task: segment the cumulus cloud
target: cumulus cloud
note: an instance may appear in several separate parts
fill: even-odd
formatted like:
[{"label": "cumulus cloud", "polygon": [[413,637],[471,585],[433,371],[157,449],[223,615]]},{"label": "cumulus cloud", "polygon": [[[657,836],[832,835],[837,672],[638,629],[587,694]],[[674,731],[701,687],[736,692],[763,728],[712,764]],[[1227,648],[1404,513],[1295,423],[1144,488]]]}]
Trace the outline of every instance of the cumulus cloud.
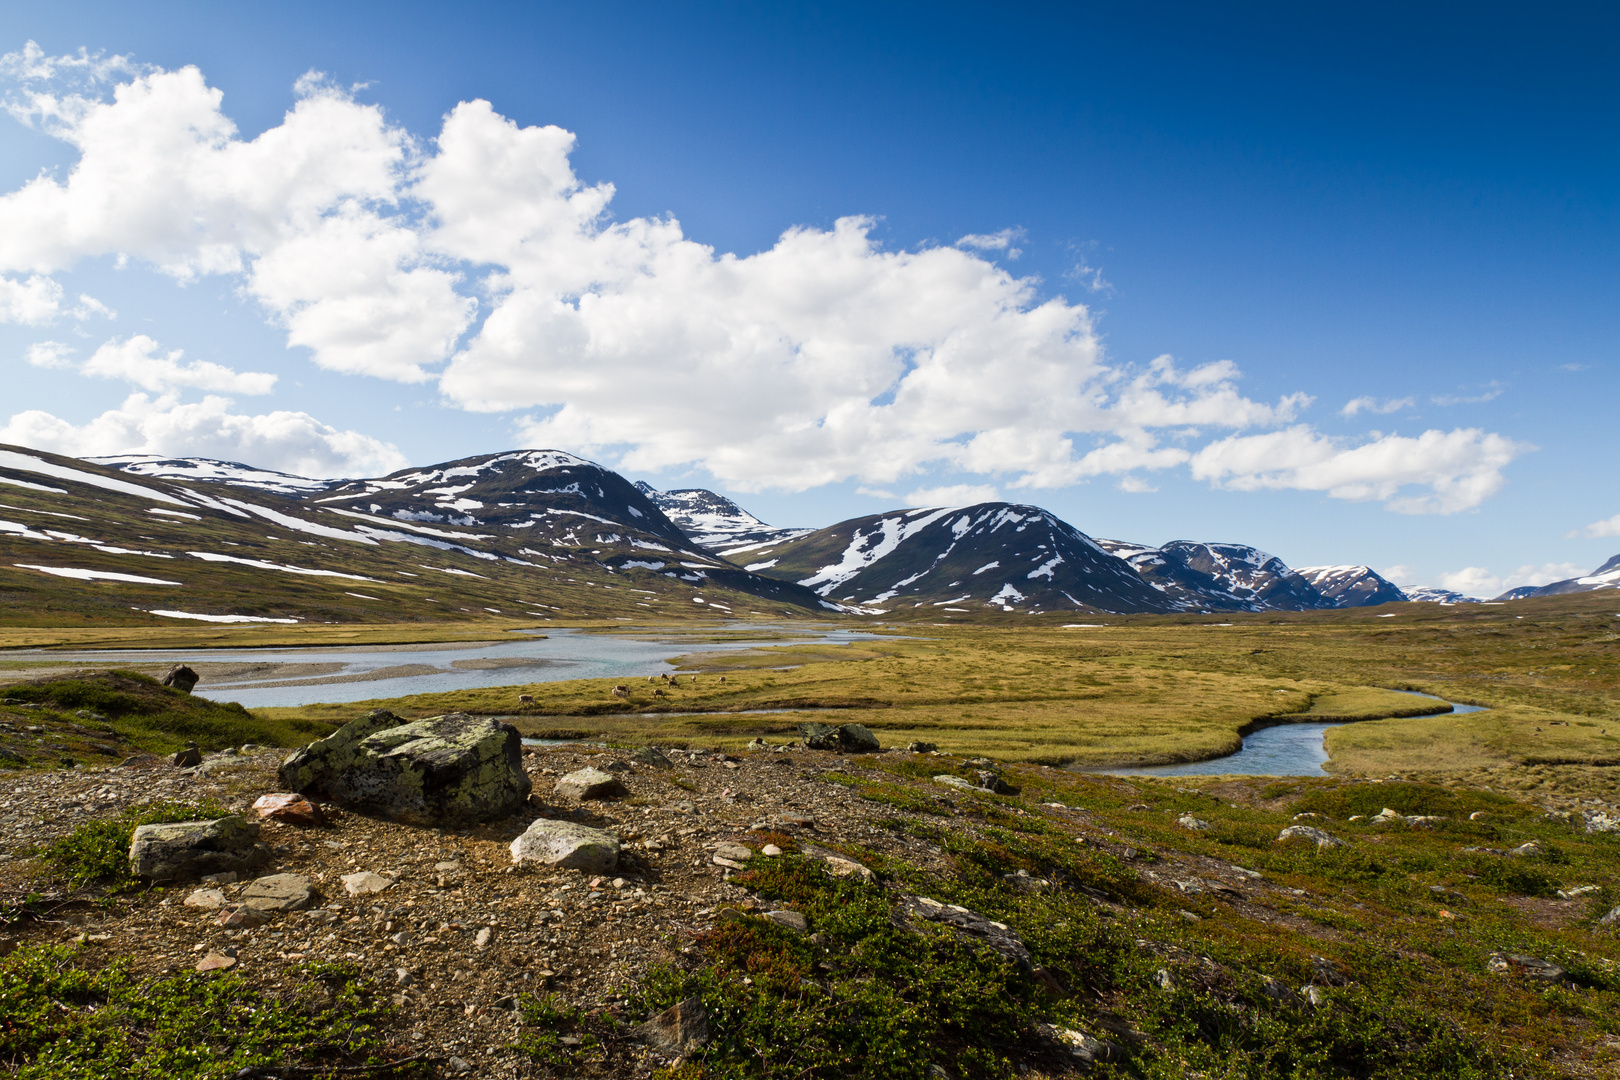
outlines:
[{"label": "cumulus cloud", "polygon": [[1340,409],[1340,414],[1346,417],[1353,417],[1360,413],[1389,414],[1414,406],[1415,398],[1407,397],[1382,400],[1369,396],[1361,396],[1353,399]]},{"label": "cumulus cloud", "polygon": [[244,461],[263,467],[314,477],[381,475],[409,464],[395,446],[359,433],[335,429],[302,412],[279,411],[258,415],[232,413],[230,399],[211,395],[196,403],[182,404],[171,394],[154,398],[138,392],[127,398],[119,408],[105,412],[80,426],[40,410],[17,413],[0,429],[0,441],[77,457],[146,452],[168,456],[203,456]]},{"label": "cumulus cloud", "polygon": [[76,351],[73,347],[60,342],[44,341],[31,344],[25,351],[25,359],[32,366],[48,369],[60,369],[72,367],[70,357]]},{"label": "cumulus cloud", "polygon": [[1193,477],[1210,481],[1215,486],[1234,490],[1291,489],[1325,492],[1332,497],[1349,500],[1383,500],[1388,509],[1407,514],[1451,513],[1476,506],[1506,483],[1501,469],[1533,447],[1476,429],[1430,430],[1416,437],[1377,434],[1361,441],[1328,437],[1299,424],[1279,431],[1226,438],[1212,442],[1191,457]]},{"label": "cumulus cloud", "polygon": [[[27,285],[89,258],[116,254],[182,281],[229,274],[318,366],[404,382],[434,381],[446,404],[475,411],[515,413],[523,440],[589,454],[637,471],[702,466],[734,490],[801,489],[847,480],[886,486],[936,470],[972,473],[1011,488],[1041,488],[1186,466],[1226,488],[1301,487],[1347,498],[1384,498],[1396,509],[1448,512],[1476,504],[1498,487],[1517,444],[1472,430],[1342,445],[1295,423],[1312,399],[1301,392],[1268,403],[1247,397],[1229,360],[1182,369],[1166,356],[1134,370],[1106,357],[1086,306],[1039,294],[1039,280],[1011,275],[988,256],[1015,256],[1021,230],[968,235],[953,245],[889,251],[873,238],[873,220],[848,216],[829,228],[788,228],[771,248],[746,256],[721,253],[686,236],[674,217],[612,219],[612,184],[583,182],[572,169],[575,135],[555,126],[520,127],[480,100],[455,106],[434,141],[420,141],[316,74],[302,78],[282,123],[244,139],[197,68],[146,69],[120,58],[48,58],[33,46],[0,61],[19,88],[6,107],[75,146],[79,158],[63,178],[47,173],[0,197],[0,271]],[[243,393],[250,375],[223,374],[175,359],[147,389],[186,385]],[[1409,443],[1422,451],[1417,465],[1370,459],[1405,455]],[[1196,450],[1212,431],[1229,436]],[[1281,433],[1236,434],[1294,424]]]},{"label": "cumulus cloud", "polygon": [[1610,518],[1591,523],[1565,535],[1567,540],[1579,537],[1592,538],[1620,537],[1620,513]]},{"label": "cumulus cloud", "polygon": [[997,488],[992,485],[957,484],[915,489],[905,497],[910,506],[963,506],[986,502],[1001,501],[1002,497]]},{"label": "cumulus cloud", "polygon": [[80,368],[84,374],[125,380],[148,391],[159,392],[177,388],[188,388],[254,395],[270,393],[277,379],[274,374],[254,372],[239,373],[229,368],[209,362],[199,361],[181,364],[183,351],[176,349],[159,356],[159,343],[144,335],[135,335],[126,340],[113,339],[101,346]]},{"label": "cumulus cloud", "polygon": [[48,277],[36,274],[22,281],[0,276],[0,323],[16,323],[26,325],[39,325],[52,321],[60,310],[63,291],[60,284]]},{"label": "cumulus cloud", "polygon": [[1466,567],[1457,571],[1440,574],[1438,580],[1440,586],[1466,595],[1489,598],[1522,586],[1540,586],[1580,576],[1586,572],[1583,568],[1571,563],[1549,563],[1540,565],[1527,564],[1508,574],[1500,575],[1482,567]]}]

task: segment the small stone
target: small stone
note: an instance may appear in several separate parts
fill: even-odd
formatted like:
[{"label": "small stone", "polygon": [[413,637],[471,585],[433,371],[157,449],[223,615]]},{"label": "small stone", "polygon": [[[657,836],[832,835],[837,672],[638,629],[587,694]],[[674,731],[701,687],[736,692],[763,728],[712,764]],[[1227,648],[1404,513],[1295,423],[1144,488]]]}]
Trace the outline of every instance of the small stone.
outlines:
[{"label": "small stone", "polygon": [[458,861],[442,861],[434,865],[434,870],[439,873],[449,874],[461,871],[463,865]]},{"label": "small stone", "polygon": [[557,797],[585,800],[600,800],[621,798],[629,794],[621,781],[611,773],[592,767],[586,767],[564,776],[555,784],[554,793]]},{"label": "small stone", "polygon": [[645,746],[636,750],[630,755],[632,760],[638,763],[661,769],[673,769],[674,765],[665,755],[655,748],[650,746]]},{"label": "small stone", "polygon": [[1204,831],[1210,828],[1209,823],[1199,819],[1190,814],[1183,814],[1178,818],[1177,823],[1181,827],[1196,831]]},{"label": "small stone", "polygon": [[195,970],[199,972],[207,972],[219,970],[225,970],[235,966],[238,962],[236,958],[211,950],[195,965]]},{"label": "small stone", "polygon": [[251,928],[264,925],[272,920],[273,916],[271,912],[251,907],[242,906],[237,908],[222,909],[217,920],[218,925],[234,929]]},{"label": "small stone", "polygon": [[185,664],[176,664],[170,668],[161,681],[162,685],[172,687],[186,694],[190,694],[199,681],[198,673]]},{"label": "small stone", "polygon": [[825,861],[828,872],[838,878],[853,878],[870,883],[875,881],[875,874],[867,867],[851,860],[834,856],[825,856]]},{"label": "small stone", "polygon": [[1290,826],[1280,831],[1278,838],[1278,842],[1296,839],[1305,839],[1314,842],[1319,849],[1323,849],[1345,845],[1346,842],[1320,829],[1310,826]]},{"label": "small stone", "polygon": [[388,888],[394,883],[394,879],[371,872],[358,872],[342,876],[341,880],[346,890],[350,895],[364,895],[378,893]]},{"label": "small stone", "polygon": [[1326,1003],[1327,997],[1323,989],[1314,985],[1308,985],[1301,989],[1305,999],[1313,1008],[1320,1007]]},{"label": "small stone", "polygon": [[409,945],[413,939],[412,934],[408,931],[400,931],[388,937],[388,940],[398,947],[403,948]]},{"label": "small stone", "polygon": [[775,844],[771,843],[764,846],[761,850],[761,854],[770,857],[780,856],[784,850]]},{"label": "small stone", "polygon": [[224,906],[227,898],[222,890],[214,888],[203,888],[193,891],[183,902],[185,906],[214,910]]},{"label": "small stone", "polygon": [[456,1075],[461,1075],[471,1072],[473,1067],[470,1063],[458,1056],[451,1056],[446,1063],[449,1070]]},{"label": "small stone", "polygon": [[687,1054],[707,1044],[711,1037],[706,1014],[701,998],[694,996],[664,1010],[643,1023],[631,1028],[631,1033],[646,1042],[666,1051]]},{"label": "small stone", "polygon": [[1598,924],[1606,926],[1620,925],[1620,905],[1618,905],[1598,920]]},{"label": "small stone", "polygon": [[777,925],[799,932],[804,932],[809,928],[804,914],[794,911],[783,909],[767,913],[764,917]]},{"label": "small stone", "polygon": [[723,843],[714,847],[714,853],[729,860],[745,861],[753,856],[754,852],[748,847],[733,843]]},{"label": "small stone", "polygon": [[260,797],[253,805],[252,809],[257,812],[261,819],[272,819],[305,826],[318,826],[326,823],[325,816],[318,807],[303,795],[292,793],[275,793]]},{"label": "small stone", "polygon": [[188,747],[175,753],[171,758],[171,763],[177,768],[192,768],[198,766],[202,763],[202,752],[195,743],[191,743]]},{"label": "small stone", "polygon": [[282,912],[302,910],[311,904],[313,897],[310,879],[296,874],[284,873],[259,878],[247,885],[240,894],[239,898],[245,906],[271,912]]},{"label": "small stone", "polygon": [[395,971],[395,981],[397,986],[407,986],[415,982],[415,977],[409,969],[403,968],[397,968]]},{"label": "small stone", "polygon": [[1531,856],[1540,854],[1542,850],[1539,844],[1535,841],[1531,841],[1511,850],[1508,854],[1515,856]]},{"label": "small stone", "polygon": [[1154,978],[1154,982],[1157,987],[1163,991],[1169,992],[1175,988],[1175,982],[1171,972],[1165,968],[1160,968],[1155,973]]},{"label": "small stone", "polygon": [[492,939],[493,933],[492,928],[487,926],[480,929],[476,934],[474,943],[476,947],[482,949],[488,947]]},{"label": "small stone", "polygon": [[1551,984],[1560,984],[1568,981],[1568,972],[1556,963],[1540,958],[1516,954],[1490,953],[1486,965],[1488,971],[1494,974],[1520,973],[1534,980]]}]

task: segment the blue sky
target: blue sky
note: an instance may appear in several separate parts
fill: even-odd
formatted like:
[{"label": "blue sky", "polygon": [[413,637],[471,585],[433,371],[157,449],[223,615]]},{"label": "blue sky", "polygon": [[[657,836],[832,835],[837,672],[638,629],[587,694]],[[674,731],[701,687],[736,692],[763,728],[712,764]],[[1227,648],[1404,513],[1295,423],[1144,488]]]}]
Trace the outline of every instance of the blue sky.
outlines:
[{"label": "blue sky", "polygon": [[[1047,506],[1089,533],[1155,543],[1179,538],[1245,540],[1299,565],[1355,562],[1478,593],[1591,569],[1620,548],[1616,390],[1620,15],[1605,7],[1194,5],[802,5],[248,5],[66,4],[0,11],[0,53],[37,41],[40,60],[13,62],[0,138],[0,264],[14,286],[0,347],[9,392],[0,425],[51,450],[202,452],[315,471],[438,460],[547,440],[663,486],[710,485],[775,523],[818,524],[903,504],[989,494]],[[289,150],[224,181],[207,153],[183,169],[154,149],[142,191],[107,201],[74,173],[102,160],[113,178],[146,168],[129,142],[196,105],[209,87],[242,145],[284,125],[289,108],[326,102],[286,143],[353,135],[342,177],[255,185]],[[372,252],[410,246],[375,291],[322,306],[324,275],[372,267],[297,209],[301,183],[338,192],[311,212],[350,220]],[[462,143],[533,154],[564,188],[523,194],[457,168],[445,115],[479,99],[489,110],[458,112]],[[111,99],[118,84],[198,68],[192,89],[86,127],[37,103]],[[570,229],[520,250],[507,242],[513,201],[542,217],[563,206],[558,190],[575,192]],[[62,193],[49,228],[22,194],[42,169]],[[409,188],[422,162],[437,162],[440,187]],[[574,134],[572,145],[520,134],[548,124]],[[103,66],[48,64],[85,47]]]}]

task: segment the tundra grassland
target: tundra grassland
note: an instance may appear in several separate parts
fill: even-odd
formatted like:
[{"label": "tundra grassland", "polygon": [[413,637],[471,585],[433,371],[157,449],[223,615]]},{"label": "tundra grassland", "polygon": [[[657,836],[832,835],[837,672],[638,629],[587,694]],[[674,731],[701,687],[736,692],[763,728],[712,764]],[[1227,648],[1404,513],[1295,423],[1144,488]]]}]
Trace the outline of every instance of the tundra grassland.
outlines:
[{"label": "tundra grassland", "polygon": [[[1006,625],[888,625],[894,636],[845,644],[766,646],[740,652],[691,652],[672,657],[677,680],[603,679],[541,683],[349,704],[258,710],[268,717],[337,723],[379,706],[416,718],[456,710],[506,716],[529,734],[735,749],[755,738],[786,741],[803,720],[865,723],[889,746],[929,741],[952,753],[1083,768],[1201,760],[1232,752],[1246,731],[1271,723],[1361,721],[1329,732],[1330,772],[1433,780],[1441,777],[1562,795],[1612,790],[1620,758],[1620,607],[1613,596],[1586,594],[1497,605],[1402,604],[1347,612],[1177,617],[1105,617],[1092,626],[1065,628],[1033,617]],[[1487,709],[1457,715],[1413,692]],[[664,626],[674,652],[683,639],[679,629]]]}]

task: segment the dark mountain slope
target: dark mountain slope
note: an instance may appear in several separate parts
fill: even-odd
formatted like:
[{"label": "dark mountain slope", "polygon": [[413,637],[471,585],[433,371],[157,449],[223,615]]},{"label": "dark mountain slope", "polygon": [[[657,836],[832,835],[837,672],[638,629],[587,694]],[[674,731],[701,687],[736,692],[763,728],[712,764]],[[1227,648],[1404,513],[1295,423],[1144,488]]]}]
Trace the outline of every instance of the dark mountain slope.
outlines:
[{"label": "dark mountain slope", "polygon": [[757,572],[808,586],[827,599],[870,607],[991,608],[1022,611],[1090,608],[1112,612],[1170,611],[1171,605],[1138,577],[1127,564],[1107,552],[1078,530],[1038,507],[1000,503],[985,503],[967,507],[911,509],[853,519],[796,539],[731,550],[730,556]]}]

